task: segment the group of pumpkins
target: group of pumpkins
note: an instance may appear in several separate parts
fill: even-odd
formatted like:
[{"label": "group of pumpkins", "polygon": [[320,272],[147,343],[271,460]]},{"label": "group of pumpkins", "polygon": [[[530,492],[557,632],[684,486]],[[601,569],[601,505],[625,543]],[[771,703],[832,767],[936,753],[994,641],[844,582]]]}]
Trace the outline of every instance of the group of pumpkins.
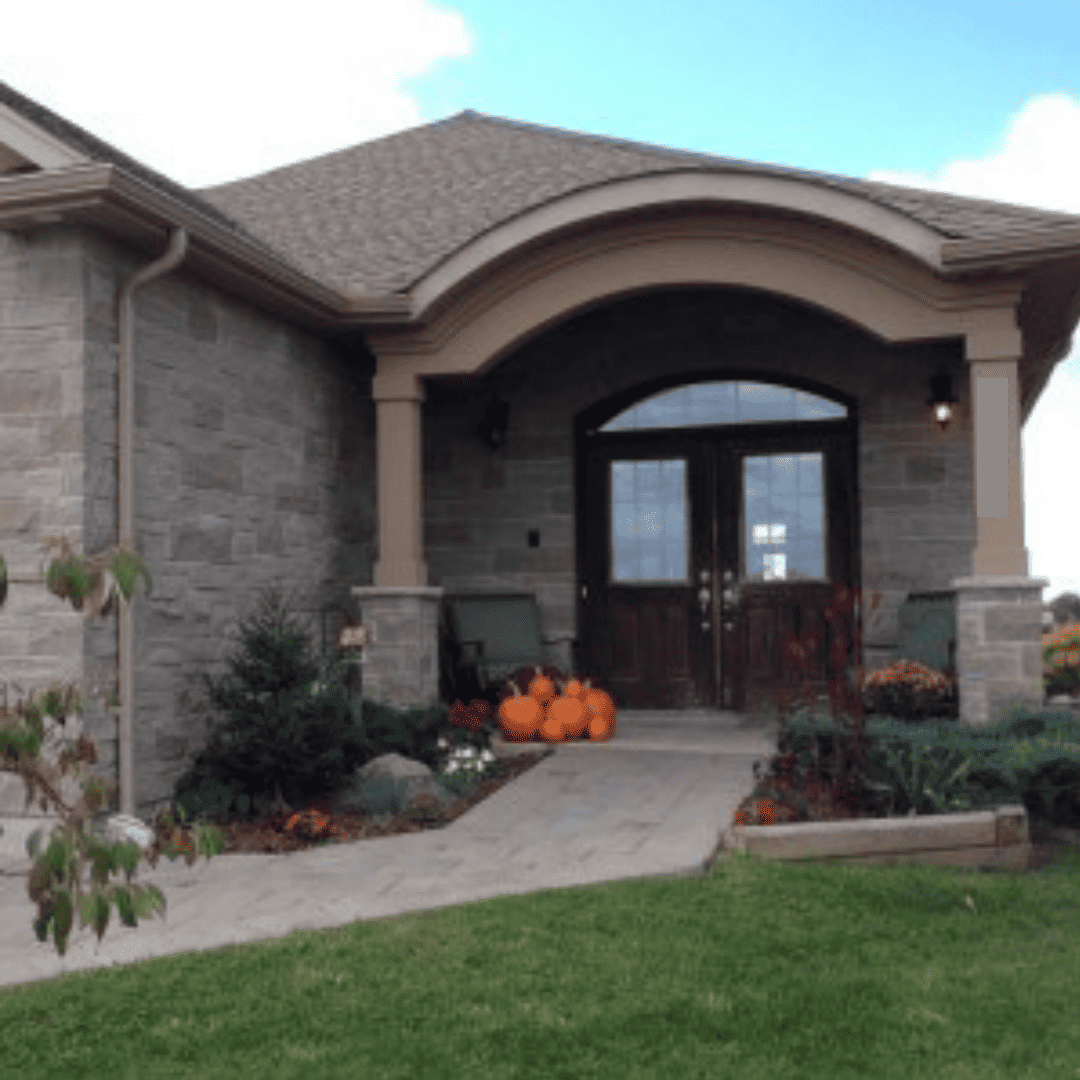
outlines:
[{"label": "group of pumpkins", "polygon": [[[503,736],[509,742],[547,741],[560,742],[580,738],[606,742],[614,733],[616,714],[615,702],[609,694],[575,678],[563,680],[557,671],[534,667],[532,676],[518,672],[508,682],[496,716]],[[476,730],[484,726],[492,708],[488,702],[475,698],[467,707],[457,700],[450,708],[451,721],[456,725]],[[521,686],[527,686],[526,693],[522,693]]]},{"label": "group of pumpkins", "polygon": [[527,693],[523,695],[515,681],[507,684],[512,693],[501,701],[498,717],[504,737],[509,741],[528,741],[537,740],[556,743],[586,737],[594,741],[605,741],[611,737],[615,729],[616,713],[614,701],[608,693],[572,678],[565,682],[557,682],[538,669],[529,683]]}]

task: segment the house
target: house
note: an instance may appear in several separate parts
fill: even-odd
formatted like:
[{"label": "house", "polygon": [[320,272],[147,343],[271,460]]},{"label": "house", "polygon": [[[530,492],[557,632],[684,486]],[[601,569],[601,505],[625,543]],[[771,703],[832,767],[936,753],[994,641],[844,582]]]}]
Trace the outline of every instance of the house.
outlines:
[{"label": "house", "polygon": [[[300,609],[365,626],[364,694],[403,707],[438,698],[438,608],[445,589],[532,591],[564,662],[605,680],[622,706],[757,708],[786,677],[780,647],[821,627],[834,584],[881,595],[875,612],[863,601],[864,661],[875,668],[897,654],[899,610],[911,594],[949,596],[956,614],[955,659],[963,720],[983,723],[1011,699],[1041,700],[1042,579],[1031,579],[1024,536],[1020,432],[1057,362],[1067,355],[1080,306],[1080,217],[516,123],[470,112],[236,182],[189,191],[0,83],[0,544],[13,578],[0,623],[0,680],[27,687],[75,677],[95,695],[83,720],[121,784],[124,811],[160,804],[205,738],[198,674],[219,674],[263,585],[295,590]],[[153,574],[153,592],[98,623],[87,622],[40,585],[41,533],[65,533],[88,555],[131,535]],[[811,660],[824,680],[827,660],[822,649]],[[119,685],[115,718],[104,695]]]}]

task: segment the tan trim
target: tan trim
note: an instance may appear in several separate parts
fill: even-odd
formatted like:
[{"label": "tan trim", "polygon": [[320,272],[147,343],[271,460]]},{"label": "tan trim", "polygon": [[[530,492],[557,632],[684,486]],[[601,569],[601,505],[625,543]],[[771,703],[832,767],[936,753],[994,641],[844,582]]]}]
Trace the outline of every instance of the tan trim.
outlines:
[{"label": "tan trim", "polygon": [[1024,545],[1024,514],[1018,364],[1015,359],[973,360],[970,365],[976,516],[976,545],[972,555],[972,576],[1027,576],[1029,564],[1028,553]]},{"label": "tan trim", "polygon": [[[302,273],[267,246],[240,233],[116,166],[89,162],[49,168],[44,172],[0,177],[0,227],[13,230],[70,217],[156,249],[169,225],[180,224],[192,237],[188,265],[237,286],[255,302],[320,329],[344,330],[386,325],[407,326],[416,320],[411,298],[400,294],[366,294],[358,290],[335,290]],[[929,268],[933,265],[932,249],[927,247],[928,229],[892,211],[823,186],[766,177],[721,177],[690,174],[688,181],[729,181],[726,191],[734,208],[736,196],[750,202],[764,199],[770,190],[783,200],[783,212],[808,214],[857,231]],[[561,214],[599,210],[604,196],[580,193],[581,201],[560,200],[476,238],[419,282],[416,302],[423,305],[425,319],[445,299],[450,282],[465,283],[470,274],[483,276],[478,253],[512,252],[511,240],[525,241],[530,228],[547,237]],[[942,272],[947,275],[994,269],[1019,261],[1026,267],[1080,254],[1080,229],[1036,230],[980,241],[937,241]],[[690,187],[680,188],[668,174],[608,185],[622,201],[638,180],[658,199],[666,196],[668,207],[688,200]]]},{"label": "tan trim", "polygon": [[0,103],[0,145],[9,147],[26,160],[42,169],[56,169],[84,163],[89,160],[85,155],[74,150],[61,140],[42,129],[8,106]]},{"label": "tan trim", "polygon": [[60,219],[57,214],[88,221],[131,240],[135,234],[148,246],[159,246],[163,233],[173,225],[185,228],[192,240],[188,263],[218,279],[229,279],[263,302],[322,327],[376,323],[388,319],[398,322],[409,317],[409,298],[396,295],[348,298],[299,271],[264,244],[239,233],[192,206],[154,188],[145,181],[111,165],[88,164],[53,171],[0,178],[0,228],[18,229]]},{"label": "tan trim", "polygon": [[903,214],[842,191],[798,179],[761,175],[681,172],[628,178],[567,195],[503,223],[473,239],[413,285],[410,291],[418,319],[441,298],[477,271],[517,249],[571,228],[614,215],[699,203],[752,206],[813,217],[863,233],[900,250],[940,272],[942,236]]},{"label": "tan trim", "polygon": [[394,586],[427,586],[427,569],[424,557],[422,515],[422,443],[421,410],[425,395],[422,382],[407,372],[396,372],[388,375],[381,373],[372,378],[373,396],[376,402],[377,501],[379,529],[379,557],[374,566],[374,584],[379,587]]},{"label": "tan trim", "polygon": [[864,237],[805,219],[770,219],[757,215],[702,210],[650,220],[609,222],[521,250],[445,298],[423,327],[371,329],[366,337],[380,359],[380,375],[397,369],[388,363],[399,356],[404,369],[419,375],[479,373],[548,325],[595,304],[646,289],[702,285],[750,287],[793,299],[849,321],[887,342],[952,337],[971,337],[977,353],[1005,346],[1012,356],[1020,350],[1015,312],[1024,288],[1021,278],[999,276],[966,282],[947,281],[904,254],[868,242]]}]

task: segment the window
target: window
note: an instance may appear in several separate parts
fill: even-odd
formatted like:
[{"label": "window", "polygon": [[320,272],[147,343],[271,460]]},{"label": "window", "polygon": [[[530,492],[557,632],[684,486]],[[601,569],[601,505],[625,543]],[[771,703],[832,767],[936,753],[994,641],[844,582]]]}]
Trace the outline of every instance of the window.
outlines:
[{"label": "window", "polygon": [[640,430],[654,428],[680,428],[698,426],[844,418],[848,415],[845,407],[823,397],[789,387],[753,382],[711,381],[678,387],[658,393],[625,410],[602,425],[600,431]]}]

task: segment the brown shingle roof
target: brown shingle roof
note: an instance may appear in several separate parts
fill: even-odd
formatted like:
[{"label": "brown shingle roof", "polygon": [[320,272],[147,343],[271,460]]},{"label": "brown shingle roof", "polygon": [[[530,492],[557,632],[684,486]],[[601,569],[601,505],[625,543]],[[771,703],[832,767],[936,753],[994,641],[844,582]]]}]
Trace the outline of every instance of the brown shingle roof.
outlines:
[{"label": "brown shingle roof", "polygon": [[898,210],[950,239],[977,239],[1014,231],[1080,224],[1077,216],[691,152],[505,120],[467,110],[449,118],[235,182],[202,189],[199,193],[310,275],[335,288],[360,287],[377,292],[402,291],[447,256],[484,230],[558,196],[620,178],[685,169],[787,176],[838,189]]},{"label": "brown shingle roof", "polygon": [[96,162],[116,165],[243,236],[273,250],[278,256],[332,289],[360,288],[377,293],[405,291],[413,282],[480,233],[523,212],[571,192],[623,178],[683,170],[751,173],[798,178],[851,193],[904,213],[950,239],[980,239],[1016,231],[1080,225],[1078,216],[871,182],[830,174],[751,162],[512,121],[467,110],[445,119],[245,179],[196,191],[180,185],[0,82],[0,101]]}]

